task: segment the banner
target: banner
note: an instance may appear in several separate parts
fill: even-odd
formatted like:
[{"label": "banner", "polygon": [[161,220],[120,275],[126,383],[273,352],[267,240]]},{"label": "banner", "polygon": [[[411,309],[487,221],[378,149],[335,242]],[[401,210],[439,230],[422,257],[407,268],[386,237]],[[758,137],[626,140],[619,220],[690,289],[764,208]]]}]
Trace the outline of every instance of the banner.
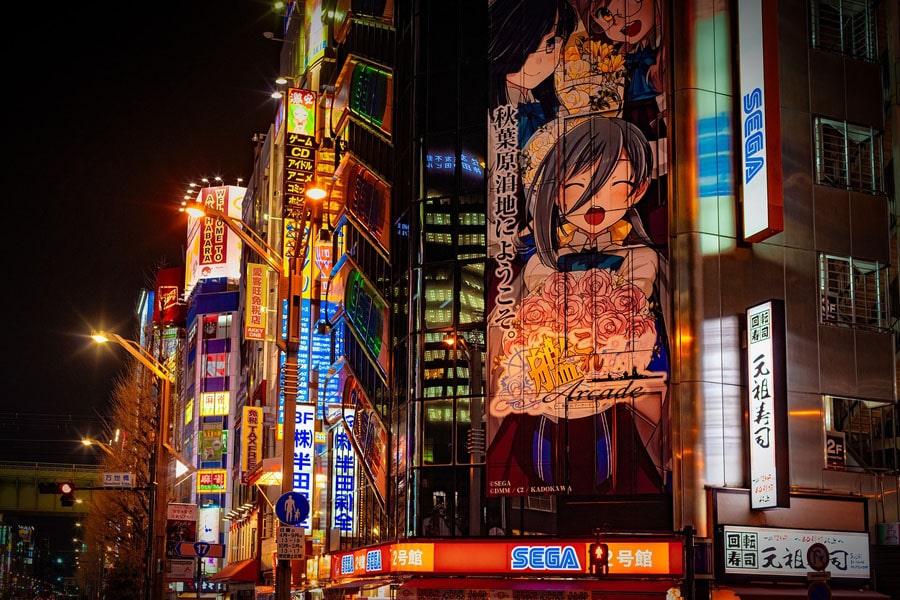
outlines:
[{"label": "banner", "polygon": [[668,306],[667,193],[664,28],[667,1],[624,2],[627,17],[597,9],[587,0],[568,2],[489,4],[490,80],[488,122],[488,354],[487,495],[492,497],[537,494],[663,494],[666,487],[669,369],[667,327],[662,307]]}]

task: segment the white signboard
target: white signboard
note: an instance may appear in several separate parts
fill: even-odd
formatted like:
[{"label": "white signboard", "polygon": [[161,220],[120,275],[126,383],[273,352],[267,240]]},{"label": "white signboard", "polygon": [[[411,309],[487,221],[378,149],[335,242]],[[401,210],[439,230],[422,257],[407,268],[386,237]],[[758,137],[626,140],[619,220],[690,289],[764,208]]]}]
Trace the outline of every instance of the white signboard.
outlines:
[{"label": "white signboard", "polygon": [[124,488],[133,488],[134,484],[134,475],[131,473],[103,473],[103,487]]},{"label": "white signboard", "polygon": [[739,575],[766,575],[806,577],[813,569],[807,562],[807,550],[814,544],[824,544],[829,551],[829,561],[825,571],[835,578],[869,579],[870,573],[869,537],[866,532],[852,532],[724,526],[724,568],[726,574]]},{"label": "white signboard", "polygon": [[[301,494],[311,502],[313,495],[313,478],[315,431],[315,406],[307,404],[297,404],[296,411],[294,446],[293,454],[294,458],[292,490]],[[302,529],[311,531],[311,518],[309,516],[301,523]]]},{"label": "white signboard", "polygon": [[783,230],[783,204],[781,188],[779,92],[777,78],[777,57],[766,56],[774,50],[766,46],[765,33],[775,29],[772,22],[777,8],[772,0],[740,0],[739,8],[740,116],[744,239],[751,242],[761,241]]},{"label": "white signboard", "polygon": [[169,503],[167,506],[167,520],[190,521],[197,521],[199,514],[199,508],[197,504],[177,503]]},{"label": "white signboard", "polygon": [[777,379],[781,373],[779,366],[781,352],[777,352],[775,340],[780,319],[775,319],[775,310],[772,300],[748,309],[746,314],[747,324],[747,363],[749,402],[747,441],[749,445],[751,485],[751,509],[762,509],[786,506],[787,498],[779,497],[783,487],[778,477],[787,477],[787,473],[779,473],[779,451],[786,452],[787,448],[779,448],[778,443],[785,433],[778,430],[781,425],[778,412],[784,410],[783,404],[787,400],[780,396],[781,382]]},{"label": "white signboard", "polygon": [[303,528],[280,524],[277,533],[277,551],[279,559],[301,559],[305,557],[305,538]]}]

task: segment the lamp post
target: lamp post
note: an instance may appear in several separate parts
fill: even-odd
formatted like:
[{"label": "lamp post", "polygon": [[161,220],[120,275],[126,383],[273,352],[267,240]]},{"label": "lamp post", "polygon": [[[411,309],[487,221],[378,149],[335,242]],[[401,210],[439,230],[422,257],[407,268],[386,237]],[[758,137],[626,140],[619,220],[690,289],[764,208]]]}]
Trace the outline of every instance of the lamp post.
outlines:
[{"label": "lamp post", "polygon": [[96,446],[98,447],[111,457],[115,457],[115,454],[109,445],[99,441],[89,438],[83,438],[81,441],[82,444],[86,446]]},{"label": "lamp post", "polygon": [[115,333],[92,332],[91,336],[97,343],[116,342],[158,378],[160,385],[159,400],[157,407],[159,418],[159,425],[150,462],[150,472],[156,481],[151,483],[150,504],[150,519],[148,531],[148,550],[147,581],[145,585],[145,600],[161,600],[164,596],[164,586],[165,534],[167,514],[167,502],[159,496],[161,488],[166,493],[168,482],[168,463],[163,458],[163,450],[169,450],[176,458],[179,454],[168,444],[168,422],[171,400],[171,384],[174,380],[174,373],[157,360],[148,350],[135,341],[123,338]]},{"label": "lamp post", "polygon": [[471,465],[469,499],[469,535],[481,535],[482,526],[481,507],[481,463],[483,462],[485,433],[482,422],[484,413],[482,404],[483,400],[481,392],[482,378],[482,362],[481,349],[478,344],[469,344],[462,336],[454,335],[445,339],[446,344],[459,350],[467,362],[469,369],[470,427],[467,442],[467,448],[469,452]]}]

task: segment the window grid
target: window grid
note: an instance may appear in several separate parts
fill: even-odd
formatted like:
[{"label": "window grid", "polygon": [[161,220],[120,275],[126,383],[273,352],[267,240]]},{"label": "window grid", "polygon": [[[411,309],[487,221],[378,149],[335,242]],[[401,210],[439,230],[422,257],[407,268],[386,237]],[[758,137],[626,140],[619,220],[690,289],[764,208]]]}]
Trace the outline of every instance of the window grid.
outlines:
[{"label": "window grid", "polygon": [[861,261],[850,258],[821,254],[820,262],[821,319],[823,323],[850,325],[869,329],[888,330],[887,282],[888,269],[877,262]]},{"label": "window grid", "polygon": [[882,168],[881,135],[870,127],[859,126],[820,117],[815,117],[816,177],[818,184],[874,193],[882,192]]},{"label": "window grid", "polygon": [[870,0],[819,0],[811,3],[811,26],[812,46],[817,49],[842,53],[853,57],[870,61],[875,61],[876,43],[875,11]]}]

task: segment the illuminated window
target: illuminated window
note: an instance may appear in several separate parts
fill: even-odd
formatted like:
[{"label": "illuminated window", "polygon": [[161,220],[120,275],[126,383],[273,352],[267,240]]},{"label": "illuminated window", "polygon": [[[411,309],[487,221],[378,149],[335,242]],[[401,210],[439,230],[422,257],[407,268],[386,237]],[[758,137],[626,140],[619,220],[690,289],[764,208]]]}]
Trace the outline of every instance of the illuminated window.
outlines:
[{"label": "illuminated window", "polygon": [[876,49],[875,36],[876,29],[875,20],[875,12],[872,2],[868,0],[820,0],[811,2],[811,43],[814,48],[845,54],[853,57],[871,61],[875,60]]},{"label": "illuminated window", "polygon": [[892,403],[871,401],[833,396],[825,396],[826,432],[840,434],[840,437],[825,436],[830,445],[826,448],[830,468],[870,471],[897,470],[900,457],[897,441],[899,436],[896,407]]},{"label": "illuminated window", "polygon": [[882,191],[882,135],[869,127],[855,125],[816,116],[815,123],[816,165],[816,183],[836,187],[875,193]]},{"label": "illuminated window", "polygon": [[819,277],[821,309],[820,314],[822,323],[852,326],[870,329],[886,330],[889,326],[888,317],[888,267],[877,262],[856,260],[851,258],[824,254],[819,254],[820,272]]}]

